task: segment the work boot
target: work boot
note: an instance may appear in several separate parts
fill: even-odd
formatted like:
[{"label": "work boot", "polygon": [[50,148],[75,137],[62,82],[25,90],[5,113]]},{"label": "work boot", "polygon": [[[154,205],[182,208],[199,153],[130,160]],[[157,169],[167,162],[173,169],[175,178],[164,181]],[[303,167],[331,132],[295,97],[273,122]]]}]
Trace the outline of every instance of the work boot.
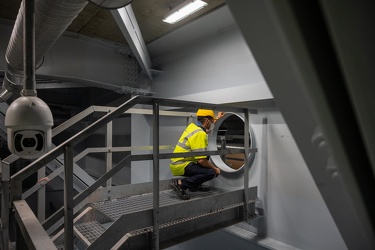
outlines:
[{"label": "work boot", "polygon": [[190,198],[190,196],[186,194],[186,193],[184,189],[182,189],[181,185],[179,185],[177,180],[174,180],[174,181],[170,183],[171,188],[175,191],[179,198],[183,200],[189,200]]}]

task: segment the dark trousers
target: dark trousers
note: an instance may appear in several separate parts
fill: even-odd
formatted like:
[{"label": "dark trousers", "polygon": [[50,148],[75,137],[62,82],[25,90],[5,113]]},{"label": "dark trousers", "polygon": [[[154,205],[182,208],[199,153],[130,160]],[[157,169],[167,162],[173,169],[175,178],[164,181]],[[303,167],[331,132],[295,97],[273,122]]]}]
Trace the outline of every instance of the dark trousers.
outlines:
[{"label": "dark trousers", "polygon": [[204,167],[199,164],[191,163],[185,168],[185,172],[183,176],[186,176],[187,178],[182,179],[182,188],[184,189],[188,188],[188,189],[192,188],[196,188],[200,186],[201,184],[214,178],[216,174],[214,170],[213,169]]}]

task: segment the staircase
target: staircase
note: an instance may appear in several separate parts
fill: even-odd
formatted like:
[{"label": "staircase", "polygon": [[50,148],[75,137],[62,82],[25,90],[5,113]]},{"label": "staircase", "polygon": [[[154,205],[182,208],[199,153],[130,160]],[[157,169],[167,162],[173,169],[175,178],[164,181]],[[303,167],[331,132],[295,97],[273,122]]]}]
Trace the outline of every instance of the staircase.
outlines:
[{"label": "staircase", "polygon": [[[74,224],[75,245],[76,249],[153,249],[153,193],[149,193],[139,194],[99,201],[88,204],[76,218]],[[161,182],[163,187],[159,194],[159,214],[160,248],[167,247],[197,236],[244,221],[243,190],[229,191],[213,187],[210,192],[198,192],[190,193],[191,200],[180,200],[172,189],[165,189],[170,180]],[[248,218],[255,217],[255,207],[254,203],[257,196],[257,187],[249,189],[250,193]],[[63,243],[64,239],[62,230],[52,238],[59,249],[63,249]],[[152,183],[145,183],[141,189],[152,189]],[[125,185],[117,188],[130,188],[135,185]]]},{"label": "staircase", "polygon": [[[191,113],[170,111],[159,111],[159,106],[174,107],[189,107],[195,110],[200,107],[220,108],[216,105],[135,96],[116,108],[91,107],[72,118],[68,121],[70,125],[95,112],[106,112],[103,116],[78,133],[13,175],[9,177],[9,161],[2,161],[2,217],[2,245],[4,250],[8,249],[9,236],[16,235],[16,245],[22,249],[39,249],[39,246],[49,246],[48,249],[77,249],[155,249],[164,248],[243,221],[249,221],[255,217],[255,202],[257,195],[257,187],[248,187],[249,164],[245,164],[243,171],[244,181],[243,189],[231,191],[214,188],[208,193],[198,192],[191,194],[191,200],[181,201],[169,187],[170,180],[159,180],[159,160],[181,157],[241,154],[250,155],[258,150],[245,144],[249,141],[248,129],[245,128],[245,143],[244,148],[182,153],[163,153],[159,151],[171,149],[159,144],[159,114],[166,115],[189,117]],[[102,127],[106,127],[108,132],[112,130],[112,121],[139,104],[153,106],[152,113],[146,110],[144,114],[153,114],[153,126],[152,124],[153,146],[140,146],[145,151],[153,150],[153,153],[137,154],[128,155],[115,165],[110,164],[104,174],[76,195],[74,191],[75,181],[75,162],[90,152],[112,154],[110,153],[137,150],[139,148],[117,147],[108,146],[100,148],[88,149],[74,156],[72,148]],[[63,157],[64,166],[58,168],[47,177],[51,179],[64,172],[64,205],[48,218],[41,222],[35,216],[24,199],[29,190],[24,192],[22,185],[24,180],[60,157]],[[106,185],[115,174],[127,167],[134,161],[153,161],[153,182],[115,186]],[[17,226],[21,232],[10,231],[8,217],[6,211],[13,209]],[[245,111],[245,124],[249,123],[247,109],[223,106],[219,110],[241,113]],[[53,134],[58,134],[68,126],[63,124],[53,130]],[[37,186],[30,191],[39,190]],[[113,133],[108,133],[111,138]]]}]

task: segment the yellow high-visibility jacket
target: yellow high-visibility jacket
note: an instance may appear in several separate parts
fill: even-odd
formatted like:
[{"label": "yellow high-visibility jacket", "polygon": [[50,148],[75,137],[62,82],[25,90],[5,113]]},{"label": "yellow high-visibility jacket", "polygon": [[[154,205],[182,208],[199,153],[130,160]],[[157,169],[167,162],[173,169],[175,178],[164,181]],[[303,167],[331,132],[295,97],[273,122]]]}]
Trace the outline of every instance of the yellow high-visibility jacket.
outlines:
[{"label": "yellow high-visibility jacket", "polygon": [[[207,151],[208,141],[206,132],[200,127],[193,123],[191,123],[185,130],[181,136],[173,152],[174,153],[181,153],[201,151]],[[173,175],[180,176],[184,174],[184,170],[187,165],[192,162],[197,162],[198,159],[207,158],[207,156],[194,156],[196,157],[176,158],[171,158],[170,168]]]}]

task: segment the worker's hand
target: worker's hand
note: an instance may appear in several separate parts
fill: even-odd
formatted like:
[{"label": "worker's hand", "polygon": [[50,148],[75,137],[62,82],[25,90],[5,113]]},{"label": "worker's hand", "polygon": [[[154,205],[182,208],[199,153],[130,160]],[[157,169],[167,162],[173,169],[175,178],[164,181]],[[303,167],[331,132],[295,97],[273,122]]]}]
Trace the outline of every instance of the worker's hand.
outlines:
[{"label": "worker's hand", "polygon": [[215,171],[217,177],[219,175],[221,171],[219,167],[218,169],[217,167],[214,169]]},{"label": "worker's hand", "polygon": [[224,116],[226,114],[223,112],[218,112],[217,118],[216,118],[215,122]]}]

